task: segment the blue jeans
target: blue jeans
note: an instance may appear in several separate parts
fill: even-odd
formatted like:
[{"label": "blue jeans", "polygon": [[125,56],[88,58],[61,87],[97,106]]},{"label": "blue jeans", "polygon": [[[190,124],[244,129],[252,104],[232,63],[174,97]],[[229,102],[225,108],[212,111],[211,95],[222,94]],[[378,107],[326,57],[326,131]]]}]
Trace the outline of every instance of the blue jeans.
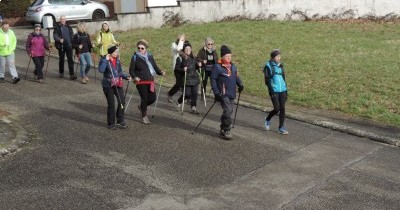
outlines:
[{"label": "blue jeans", "polygon": [[88,73],[90,69],[93,65],[91,55],[91,53],[89,52],[85,53],[81,53],[79,56],[80,66],[80,74],[82,78],[86,76],[87,76]]}]

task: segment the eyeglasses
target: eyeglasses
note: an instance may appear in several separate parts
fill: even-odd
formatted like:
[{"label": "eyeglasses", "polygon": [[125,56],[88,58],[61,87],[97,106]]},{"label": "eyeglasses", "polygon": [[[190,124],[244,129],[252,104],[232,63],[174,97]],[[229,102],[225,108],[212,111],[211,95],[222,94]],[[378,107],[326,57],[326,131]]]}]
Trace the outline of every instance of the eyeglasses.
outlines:
[{"label": "eyeglasses", "polygon": [[213,45],[213,43],[209,43],[206,45]]},{"label": "eyeglasses", "polygon": [[139,47],[136,49],[141,50],[145,50],[145,48],[143,47]]},{"label": "eyeglasses", "polygon": [[35,31],[41,31],[41,29],[35,29]]}]

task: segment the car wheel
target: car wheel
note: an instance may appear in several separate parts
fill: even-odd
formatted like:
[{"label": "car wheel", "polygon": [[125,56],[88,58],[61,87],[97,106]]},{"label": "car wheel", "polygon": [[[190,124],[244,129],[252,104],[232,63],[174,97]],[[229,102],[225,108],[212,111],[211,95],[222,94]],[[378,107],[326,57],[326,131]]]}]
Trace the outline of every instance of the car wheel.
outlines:
[{"label": "car wheel", "polygon": [[93,12],[92,19],[94,21],[100,20],[105,18],[105,14],[102,10],[98,9],[99,10],[96,10]]},{"label": "car wheel", "polygon": [[50,16],[52,18],[53,22],[53,27],[55,27],[56,21],[54,16],[52,15],[44,15],[42,19],[42,23],[41,24],[43,28],[43,23],[44,21],[43,20],[48,16]]}]

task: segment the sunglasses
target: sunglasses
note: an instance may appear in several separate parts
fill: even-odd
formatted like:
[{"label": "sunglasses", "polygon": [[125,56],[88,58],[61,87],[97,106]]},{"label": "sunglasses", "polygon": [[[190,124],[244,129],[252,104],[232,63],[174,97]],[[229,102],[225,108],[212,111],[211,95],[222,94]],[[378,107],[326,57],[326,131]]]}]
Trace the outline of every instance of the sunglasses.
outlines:
[{"label": "sunglasses", "polygon": [[139,47],[136,49],[140,50],[144,50],[146,48],[142,47]]},{"label": "sunglasses", "polygon": [[213,43],[209,43],[206,45],[213,45]]},{"label": "sunglasses", "polygon": [[41,29],[35,29],[35,31],[41,31]]}]

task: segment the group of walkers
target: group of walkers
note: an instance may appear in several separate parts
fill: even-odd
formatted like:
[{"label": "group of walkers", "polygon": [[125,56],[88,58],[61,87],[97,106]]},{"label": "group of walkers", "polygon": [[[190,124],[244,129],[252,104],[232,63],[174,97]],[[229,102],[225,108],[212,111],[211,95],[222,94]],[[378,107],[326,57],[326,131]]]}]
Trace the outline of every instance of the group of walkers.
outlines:
[{"label": "group of walkers", "polygon": [[[244,90],[244,86],[238,74],[237,66],[232,62],[232,53],[228,46],[222,45],[220,49],[220,59],[218,55],[214,41],[210,36],[204,40],[204,45],[195,56],[192,51],[192,46],[182,33],[171,46],[172,54],[172,65],[176,81],[175,85],[168,91],[168,102],[173,103],[173,96],[182,89],[182,93],[176,102],[176,109],[183,111],[185,98],[190,105],[191,113],[198,114],[197,107],[197,99],[200,85],[201,99],[205,102],[205,98],[208,82],[211,81],[211,89],[214,95],[215,101],[220,103],[223,110],[219,135],[225,139],[231,139],[232,116],[234,102],[238,91],[240,98],[240,93]],[[100,56],[98,71],[104,74],[101,84],[107,101],[107,125],[109,129],[126,128],[127,124],[124,119],[126,91],[123,90],[123,80],[134,81],[142,102],[138,106],[143,124],[150,124],[148,116],[148,107],[159,99],[155,89],[155,75],[164,76],[166,72],[159,68],[152,54],[148,51],[149,43],[141,38],[136,44],[137,49],[132,55],[129,67],[129,74],[124,72],[119,57],[119,43],[115,39],[106,22],[105,21],[96,37],[95,43],[98,47]],[[59,54],[59,77],[64,78],[64,64],[66,55],[71,80],[77,80],[73,66],[73,49],[79,59],[81,83],[86,84],[89,80],[87,75],[93,65],[91,54],[93,47],[90,37],[85,31],[85,24],[80,22],[77,26],[77,33],[74,34],[72,28],[66,22],[66,18],[62,16],[59,23],[55,27],[53,35],[56,48]],[[288,135],[288,131],[284,128],[285,108],[285,103],[287,99],[287,92],[284,69],[281,63],[280,50],[273,50],[263,70],[266,85],[274,108],[265,119],[264,125],[265,129],[269,130],[273,116],[279,113],[279,133]],[[44,83],[43,71],[45,51],[52,47],[41,32],[41,24],[35,24],[33,32],[27,37],[26,50],[35,65],[34,75],[39,83]],[[15,68],[14,53],[16,45],[16,39],[7,22],[3,22],[0,37],[0,80],[4,81],[5,62],[7,63],[15,85],[20,80]],[[118,104],[115,108],[115,99]]]}]

